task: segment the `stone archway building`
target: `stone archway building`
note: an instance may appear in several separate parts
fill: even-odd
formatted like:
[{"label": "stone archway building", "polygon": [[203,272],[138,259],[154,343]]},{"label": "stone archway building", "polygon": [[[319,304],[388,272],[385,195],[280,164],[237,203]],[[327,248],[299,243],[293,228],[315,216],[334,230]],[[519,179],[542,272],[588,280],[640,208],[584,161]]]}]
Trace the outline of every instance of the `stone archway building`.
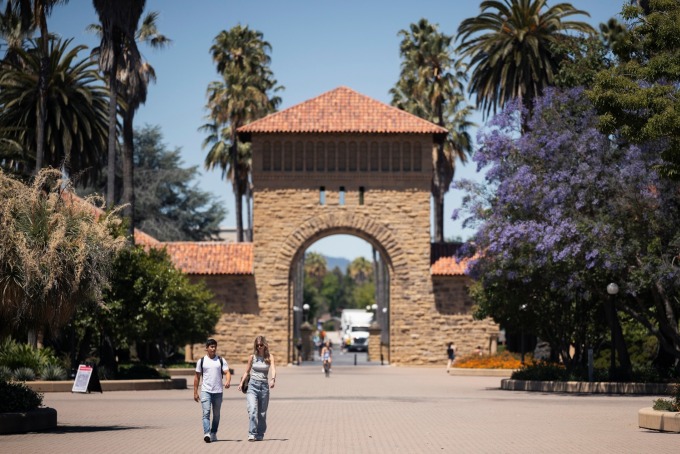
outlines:
[{"label": "stone archway building", "polygon": [[[470,313],[471,301],[467,294],[468,279],[463,273],[463,266],[452,259],[453,251],[448,245],[432,245],[430,241],[430,204],[433,146],[447,134],[444,129],[405,112],[379,102],[345,87],[341,87],[238,129],[241,140],[252,142],[253,214],[253,243],[232,244],[198,243],[164,243],[175,262],[194,279],[203,279],[214,292],[224,312],[215,332],[221,351],[230,361],[238,363],[247,358],[255,335],[266,334],[279,363],[292,361],[295,306],[301,306],[301,292],[296,287],[296,270],[306,249],[320,238],[336,234],[351,234],[368,241],[378,253],[387,271],[389,302],[387,306],[388,355],[391,364],[442,364],[445,360],[446,342],[455,341],[461,354],[470,353],[478,346],[494,352],[499,327],[490,320],[474,321]],[[202,352],[201,346],[194,346],[194,356]]]},{"label": "stone archway building", "polygon": [[[240,139],[252,141],[254,270],[259,316],[267,322],[269,335],[280,356],[291,358],[291,319],[296,305],[293,272],[294,265],[309,245],[325,236],[341,233],[353,234],[366,240],[379,251],[389,271],[389,327],[389,359],[394,364],[415,364],[441,361],[444,344],[452,335],[443,330],[447,325],[446,317],[437,308],[431,271],[430,206],[433,148],[436,141],[443,140],[447,133],[445,129],[395,108],[381,103],[345,87],[341,87],[238,129]],[[479,322],[480,334],[487,339],[497,328],[493,324]]]}]

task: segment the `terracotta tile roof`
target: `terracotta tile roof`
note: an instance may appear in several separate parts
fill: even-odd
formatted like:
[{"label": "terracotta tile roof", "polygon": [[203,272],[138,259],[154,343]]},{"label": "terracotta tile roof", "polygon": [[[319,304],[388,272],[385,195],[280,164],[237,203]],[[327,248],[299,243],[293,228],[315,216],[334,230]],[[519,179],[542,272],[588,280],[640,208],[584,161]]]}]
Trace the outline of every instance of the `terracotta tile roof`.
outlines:
[{"label": "terracotta tile roof", "polygon": [[253,243],[201,242],[168,242],[159,244],[160,247],[165,247],[175,266],[185,273],[203,275],[215,275],[219,274],[236,275],[253,274]]},{"label": "terracotta tile roof", "polygon": [[431,275],[444,276],[460,276],[465,275],[466,270],[469,263],[470,259],[463,259],[459,263],[455,257],[442,257],[431,265]]},{"label": "terracotta tile roof", "polygon": [[468,265],[471,259],[465,259],[458,261],[455,256],[461,245],[460,243],[431,243],[431,275],[444,276],[459,276],[464,275]]},{"label": "terracotta tile roof", "polygon": [[251,133],[407,133],[430,134],[441,136],[447,134],[446,130],[428,121],[359,93],[347,87],[342,86],[311,99],[253,122],[238,129],[239,136],[244,140],[249,140]]}]

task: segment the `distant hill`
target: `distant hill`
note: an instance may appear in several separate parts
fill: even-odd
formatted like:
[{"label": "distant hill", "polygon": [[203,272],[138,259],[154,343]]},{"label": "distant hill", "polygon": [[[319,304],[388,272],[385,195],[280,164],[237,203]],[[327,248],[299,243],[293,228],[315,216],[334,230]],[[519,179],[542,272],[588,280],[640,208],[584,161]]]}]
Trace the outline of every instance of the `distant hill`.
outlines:
[{"label": "distant hill", "polygon": [[333,257],[323,256],[326,260],[327,264],[327,268],[330,272],[337,266],[344,274],[347,270],[347,266],[352,262],[345,258],[337,257]]}]

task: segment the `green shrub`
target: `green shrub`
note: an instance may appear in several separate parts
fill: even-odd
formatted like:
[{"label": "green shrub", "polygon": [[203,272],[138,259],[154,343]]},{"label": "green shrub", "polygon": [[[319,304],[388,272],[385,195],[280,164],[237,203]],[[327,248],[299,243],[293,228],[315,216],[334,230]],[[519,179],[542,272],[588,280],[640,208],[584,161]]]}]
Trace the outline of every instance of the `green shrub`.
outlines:
[{"label": "green shrub", "polygon": [[58,364],[58,360],[54,354],[53,350],[49,348],[38,349],[28,344],[17,342],[10,337],[0,343],[0,365],[4,365],[14,370],[23,367],[27,367],[37,371],[43,366],[47,364]]},{"label": "green shrub", "polygon": [[35,372],[32,368],[28,367],[19,367],[13,371],[13,376],[15,380],[20,381],[31,381],[35,380],[36,376]]},{"label": "green shrub", "polygon": [[568,379],[568,375],[563,365],[555,363],[541,361],[534,363],[528,364],[513,372],[511,376],[512,379],[521,380],[556,381],[565,381]]},{"label": "green shrub", "polygon": [[117,377],[119,379],[146,379],[169,378],[168,374],[159,372],[155,367],[139,363],[134,363],[132,364],[127,364],[119,365]]},{"label": "green shrub", "polygon": [[0,379],[0,413],[11,412],[22,412],[36,409],[42,405],[43,395],[32,390],[22,383],[8,382]]},{"label": "green shrub", "polygon": [[680,383],[679,383],[672,386],[671,391],[671,399],[665,399],[661,398],[654,401],[653,408],[655,410],[665,411],[680,412]]},{"label": "green shrub", "polygon": [[65,369],[59,365],[47,364],[40,369],[40,379],[47,381],[55,381],[66,380],[67,376],[67,373]]},{"label": "green shrub", "polygon": [[2,365],[0,367],[0,381],[10,381],[12,377],[12,370],[8,366]]}]

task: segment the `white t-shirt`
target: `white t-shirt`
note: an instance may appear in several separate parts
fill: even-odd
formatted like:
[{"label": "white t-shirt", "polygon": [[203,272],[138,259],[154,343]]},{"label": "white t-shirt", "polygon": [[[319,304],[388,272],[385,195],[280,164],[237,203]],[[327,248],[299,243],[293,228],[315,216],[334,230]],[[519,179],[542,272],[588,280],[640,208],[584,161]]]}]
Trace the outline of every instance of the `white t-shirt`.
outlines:
[{"label": "white t-shirt", "polygon": [[199,359],[196,366],[196,372],[202,375],[202,382],[201,391],[211,393],[222,393],[224,388],[222,371],[225,373],[228,371],[228,364],[226,359],[222,358],[222,362],[223,366],[220,372],[220,361],[217,355],[211,359],[207,354],[203,358],[203,370],[201,370],[201,360]]}]

